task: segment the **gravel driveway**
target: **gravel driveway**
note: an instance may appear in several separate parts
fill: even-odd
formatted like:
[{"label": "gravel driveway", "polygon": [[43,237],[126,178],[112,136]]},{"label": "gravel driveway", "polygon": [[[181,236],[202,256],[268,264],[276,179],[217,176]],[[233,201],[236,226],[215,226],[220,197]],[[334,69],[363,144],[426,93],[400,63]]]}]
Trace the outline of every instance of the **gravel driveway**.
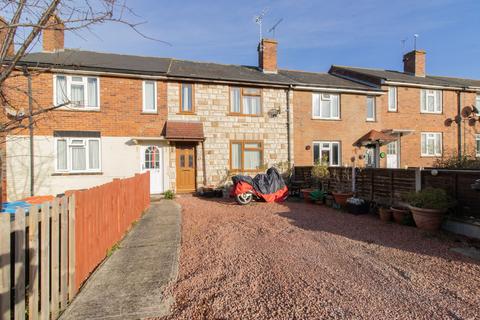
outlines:
[{"label": "gravel driveway", "polygon": [[182,245],[178,281],[171,286],[176,302],[171,319],[309,319],[328,318],[353,319],[472,319],[480,317],[480,264],[448,250],[463,244],[441,235],[428,235],[415,228],[384,223],[372,216],[354,216],[321,206],[292,202],[281,204],[257,203],[243,207],[229,201],[187,197],[177,198],[183,208]]}]

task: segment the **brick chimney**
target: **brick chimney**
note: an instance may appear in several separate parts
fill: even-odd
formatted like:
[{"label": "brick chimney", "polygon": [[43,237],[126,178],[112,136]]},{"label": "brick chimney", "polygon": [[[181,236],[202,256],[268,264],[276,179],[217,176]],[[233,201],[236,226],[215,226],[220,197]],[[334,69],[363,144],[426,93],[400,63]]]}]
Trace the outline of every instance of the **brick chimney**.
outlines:
[{"label": "brick chimney", "polygon": [[[8,24],[6,20],[2,17],[0,17],[0,50],[6,40],[6,38],[8,34],[8,28],[4,28],[9,25]],[[14,46],[13,41],[8,48],[7,51],[7,56],[13,56],[14,54]]]},{"label": "brick chimney", "polygon": [[406,53],[403,58],[404,68],[404,73],[410,73],[416,76],[425,77],[426,73],[425,71],[426,53],[424,50],[413,50],[413,51]]},{"label": "brick chimney", "polygon": [[263,72],[268,73],[277,73],[277,41],[270,39],[262,39],[258,46],[258,51],[259,67]]},{"label": "brick chimney", "polygon": [[43,52],[52,52],[62,50],[64,49],[64,24],[57,15],[52,15],[47,23],[46,27],[43,31]]}]

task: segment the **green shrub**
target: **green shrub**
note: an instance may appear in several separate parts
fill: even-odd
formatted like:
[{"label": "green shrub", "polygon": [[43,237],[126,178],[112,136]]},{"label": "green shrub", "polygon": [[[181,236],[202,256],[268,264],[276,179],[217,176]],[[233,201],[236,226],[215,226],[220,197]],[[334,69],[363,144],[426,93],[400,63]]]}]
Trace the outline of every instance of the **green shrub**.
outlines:
[{"label": "green shrub", "polygon": [[427,188],[418,192],[410,192],[405,195],[405,200],[412,206],[420,208],[431,209],[446,209],[453,206],[455,203],[453,199],[448,195],[444,189],[438,188]]},{"label": "green shrub", "polygon": [[167,199],[169,199],[170,200],[175,198],[175,193],[171,190],[167,190],[164,194],[164,198]]}]

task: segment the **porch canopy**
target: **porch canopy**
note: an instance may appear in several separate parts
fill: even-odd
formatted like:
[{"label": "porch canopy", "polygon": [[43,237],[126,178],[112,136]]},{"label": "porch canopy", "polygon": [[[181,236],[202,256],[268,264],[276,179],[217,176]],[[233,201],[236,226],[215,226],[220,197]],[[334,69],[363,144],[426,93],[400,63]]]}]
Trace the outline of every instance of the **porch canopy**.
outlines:
[{"label": "porch canopy", "polygon": [[205,139],[203,129],[203,125],[201,122],[183,121],[166,121],[164,129],[164,133],[165,139],[173,141],[204,141]]},{"label": "porch canopy", "polygon": [[366,146],[377,145],[381,146],[387,144],[396,140],[396,138],[386,133],[379,131],[374,130],[370,130],[370,131],[357,140],[353,145],[353,146],[358,147]]}]

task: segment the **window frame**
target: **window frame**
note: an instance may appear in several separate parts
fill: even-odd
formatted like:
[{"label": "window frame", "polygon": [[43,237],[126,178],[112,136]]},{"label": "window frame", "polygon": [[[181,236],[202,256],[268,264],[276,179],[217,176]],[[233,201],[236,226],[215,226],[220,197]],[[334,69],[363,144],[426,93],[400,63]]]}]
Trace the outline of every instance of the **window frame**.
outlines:
[{"label": "window frame", "polygon": [[68,104],[59,108],[59,109],[63,109],[83,111],[99,111],[101,107],[100,88],[100,77],[96,76],[92,76],[71,74],[63,74],[59,73],[53,75],[53,104],[57,105],[61,104],[57,101],[57,77],[65,77],[66,81],[66,88],[67,90],[66,95],[68,100],[71,100],[71,93],[72,77],[81,77],[84,88],[84,101],[88,103],[88,79],[96,79],[97,101],[97,106],[91,107],[86,104],[82,107],[75,106],[72,102]]},{"label": "window frame", "polygon": [[[443,90],[437,89],[421,89],[420,94],[420,113],[427,114],[442,114],[443,112]],[[434,111],[428,111],[428,107],[427,105],[428,100],[428,96],[431,96],[433,94],[430,92],[433,92],[434,104]],[[437,98],[437,92],[439,92],[439,97],[439,101]]]},{"label": "window frame", "polygon": [[[369,122],[375,122],[376,120],[376,100],[375,96],[367,95],[366,98],[366,121]],[[368,115],[368,105],[370,98],[373,102],[373,117],[370,118]]]},{"label": "window frame", "polygon": [[[324,92],[313,92],[312,95],[312,110],[311,108],[312,115],[312,119],[319,120],[341,120],[341,100],[340,102],[341,97],[340,94],[336,93]],[[330,96],[329,100],[323,100],[326,101],[330,101],[330,114],[332,114],[332,106],[333,100],[331,96],[335,95],[336,97],[337,95],[337,116],[335,117],[332,116],[328,117],[323,117],[322,114],[322,103],[321,103],[324,95],[328,95]],[[314,97],[315,95],[319,95],[319,116],[315,116],[315,101]]]},{"label": "window frame", "polygon": [[[230,170],[234,172],[259,172],[263,170],[259,169],[263,166],[264,157],[264,145],[263,141],[255,140],[231,140],[229,150],[229,157],[230,161],[229,162]],[[258,169],[245,169],[244,159],[244,155],[245,151],[260,151],[260,168]],[[241,168],[233,168],[232,147],[235,144],[241,144],[241,151],[240,155],[241,157],[240,161],[241,165]],[[261,146],[258,148],[245,148],[245,144],[258,144]]]},{"label": "window frame", "polygon": [[[259,117],[263,115],[263,92],[262,88],[249,87],[233,86],[229,86],[229,110],[228,114],[230,115],[237,116],[244,116]],[[245,96],[250,96],[259,97],[260,101],[260,108],[259,113],[255,114],[244,113],[243,98]],[[239,89],[240,91],[240,112],[233,112],[232,109],[233,109],[232,92],[233,89]],[[248,89],[253,89],[258,90],[259,94],[244,93],[245,90],[250,90]]]},{"label": "window frame", "polygon": [[[142,113],[158,113],[158,109],[157,107],[158,103],[157,82],[156,80],[143,80],[142,83]],[[146,83],[151,81],[154,85],[154,98],[155,96],[154,103],[154,109],[152,110],[146,109]]]},{"label": "window frame", "polygon": [[[312,142],[312,163],[315,164],[315,154],[314,149],[317,144],[319,145],[319,155],[321,155],[321,152],[323,148],[322,144],[329,144],[329,164],[327,165],[334,167],[340,167],[342,164],[342,157],[341,159],[342,154],[341,145],[341,141],[333,141],[317,140]],[[333,159],[332,155],[333,151],[333,144],[337,144],[338,146],[338,164],[332,164],[332,159]]]},{"label": "window frame", "polygon": [[[398,110],[398,88],[395,86],[389,86],[388,89],[388,102],[387,111],[390,112],[397,112]],[[391,103],[391,89],[394,93],[394,101],[393,106]]]},{"label": "window frame", "polygon": [[[195,114],[195,83],[191,82],[183,82],[179,83],[179,114]],[[185,85],[190,85],[191,87],[192,92],[191,103],[191,110],[189,111],[184,111],[183,108],[183,86]]]},{"label": "window frame", "polygon": [[[441,157],[443,153],[443,133],[441,132],[421,132],[420,151],[421,157]],[[424,136],[427,140],[430,140],[427,135],[435,135],[434,139],[434,143],[435,143],[436,139],[436,136],[439,135],[440,137],[440,142],[439,146],[440,152],[436,154],[436,146],[434,145],[434,154],[432,154],[424,153],[422,149]],[[428,146],[426,143],[426,151],[428,150]]]},{"label": "window frame", "polygon": [[[97,137],[55,137],[54,142],[54,151],[55,173],[68,174],[91,173],[98,173],[102,172],[102,147],[101,138]],[[72,169],[72,153],[71,155],[72,140],[82,140],[85,148],[86,158],[85,157],[86,165],[86,170],[76,170]],[[89,151],[89,141],[94,141],[92,140],[98,141],[99,150],[98,151],[98,159],[99,167],[93,169],[89,168],[90,164]],[[67,169],[62,169],[58,168],[58,140],[62,140],[66,141],[67,163]]]},{"label": "window frame", "polygon": [[480,134],[475,134],[475,143],[476,153],[476,157],[480,157],[480,150],[479,146],[480,138]]}]

